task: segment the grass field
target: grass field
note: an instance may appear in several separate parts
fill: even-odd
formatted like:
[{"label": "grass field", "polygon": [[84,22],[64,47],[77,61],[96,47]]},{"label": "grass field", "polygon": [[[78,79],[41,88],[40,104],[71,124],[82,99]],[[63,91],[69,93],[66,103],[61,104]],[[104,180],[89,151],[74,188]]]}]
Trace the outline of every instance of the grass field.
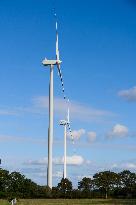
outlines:
[{"label": "grass field", "polygon": [[[22,198],[22,200],[20,199],[17,203],[17,205],[136,205],[136,200],[126,199],[128,200],[111,200],[107,199],[109,200],[97,199],[79,199],[81,200],[77,199],[46,199],[41,200],[37,199],[23,200]],[[4,200],[0,200],[0,205],[9,205],[10,203]]]}]

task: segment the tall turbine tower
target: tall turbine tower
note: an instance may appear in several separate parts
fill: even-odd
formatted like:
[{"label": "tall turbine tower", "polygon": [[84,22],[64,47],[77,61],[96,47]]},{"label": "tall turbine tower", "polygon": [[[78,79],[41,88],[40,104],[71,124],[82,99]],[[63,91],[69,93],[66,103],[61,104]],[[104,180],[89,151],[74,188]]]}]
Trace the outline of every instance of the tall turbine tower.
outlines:
[{"label": "tall turbine tower", "polygon": [[53,110],[54,105],[53,101],[54,99],[53,88],[53,73],[54,65],[57,65],[59,71],[60,67],[60,65],[62,61],[60,61],[59,57],[58,40],[57,23],[56,21],[56,60],[48,60],[45,58],[42,62],[43,65],[45,66],[49,66],[50,70],[50,75],[49,92],[49,121],[48,138],[48,160],[47,177],[47,184],[52,190],[52,154],[53,138],[53,115],[54,117]]},{"label": "tall turbine tower", "polygon": [[69,118],[69,107],[68,110],[67,120],[62,120],[60,121],[60,125],[63,125],[64,127],[64,171],[63,169],[64,173],[63,171],[63,177],[64,179],[67,178],[66,169],[66,159],[67,161],[66,157],[67,153],[66,155],[66,141],[67,131],[67,127],[70,123]]}]

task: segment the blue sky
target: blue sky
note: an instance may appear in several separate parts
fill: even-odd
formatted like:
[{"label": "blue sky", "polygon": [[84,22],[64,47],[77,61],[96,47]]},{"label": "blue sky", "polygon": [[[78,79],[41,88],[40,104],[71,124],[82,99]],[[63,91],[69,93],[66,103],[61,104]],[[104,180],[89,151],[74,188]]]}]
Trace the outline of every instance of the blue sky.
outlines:
[{"label": "blue sky", "polygon": [[[70,110],[71,126],[75,140],[74,146],[68,135],[67,139],[68,161],[68,177],[72,180],[74,184],[84,176],[91,176],[96,172],[107,169],[118,171],[125,169],[136,171],[136,145],[135,141],[136,133],[135,120],[136,92],[135,71],[136,63],[135,59],[136,49],[136,5],[134,1],[120,0],[98,0],[94,1],[90,0],[81,1],[73,0],[66,1],[60,0],[24,0],[16,1],[2,0],[0,3],[0,40],[1,50],[0,54],[1,58],[0,79],[0,135],[2,167],[12,171],[15,170],[19,171],[38,183],[46,184],[47,148],[48,104],[49,70],[43,67],[41,63],[44,58],[55,58],[55,21],[53,15],[53,9],[55,6],[58,17],[59,43],[60,56],[63,62],[61,66],[63,74],[65,90],[70,99]],[[59,126],[59,120],[65,117],[67,106],[63,99],[61,84],[55,67],[54,70],[54,85],[55,105],[54,128],[53,171],[53,184],[56,185],[62,176],[63,168],[62,164],[63,150],[63,128]]]}]

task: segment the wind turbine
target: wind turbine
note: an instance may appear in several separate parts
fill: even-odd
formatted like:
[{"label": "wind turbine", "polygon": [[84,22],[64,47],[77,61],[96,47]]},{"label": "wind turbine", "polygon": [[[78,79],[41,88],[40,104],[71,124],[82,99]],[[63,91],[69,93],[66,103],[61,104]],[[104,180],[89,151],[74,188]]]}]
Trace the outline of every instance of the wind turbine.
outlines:
[{"label": "wind turbine", "polygon": [[54,103],[53,84],[53,70],[55,65],[57,65],[58,70],[59,74],[61,73],[60,70],[60,65],[62,61],[59,58],[58,40],[57,24],[57,20],[56,23],[56,60],[48,60],[45,58],[42,62],[43,65],[45,66],[49,66],[50,70],[50,75],[49,92],[49,121],[48,138],[48,160],[47,177],[47,184],[52,190],[52,154],[53,138],[53,121],[54,115],[53,111],[54,105],[53,101]]},{"label": "wind turbine", "polygon": [[67,126],[71,125],[70,124],[69,117],[69,107],[68,110],[67,119],[65,120],[60,120],[60,125],[63,125],[64,127],[64,168],[63,172],[64,170],[63,174],[63,178],[65,179],[67,175],[66,172],[66,162],[67,164],[66,159],[67,161],[66,157],[67,153],[66,155],[66,143],[67,139],[66,141],[67,131]]}]

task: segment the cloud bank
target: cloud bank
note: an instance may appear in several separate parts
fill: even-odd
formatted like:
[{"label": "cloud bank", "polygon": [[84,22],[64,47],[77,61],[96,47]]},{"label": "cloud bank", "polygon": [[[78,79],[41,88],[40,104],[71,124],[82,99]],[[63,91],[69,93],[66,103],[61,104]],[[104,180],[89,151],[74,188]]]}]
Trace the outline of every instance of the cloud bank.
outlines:
[{"label": "cloud bank", "polygon": [[122,90],[118,92],[118,96],[122,97],[123,99],[129,102],[136,102],[136,86],[135,86],[131,88],[126,90]]},{"label": "cloud bank", "polygon": [[96,132],[92,131],[87,132],[86,130],[82,128],[82,129],[77,130],[73,130],[72,133],[72,137],[71,135],[68,131],[67,135],[70,139],[79,140],[83,135],[84,137],[84,139],[88,141],[87,142],[93,143],[96,139],[96,135],[97,137]]},{"label": "cloud bank", "polygon": [[[67,159],[67,165],[72,166],[77,166],[85,164],[89,164],[89,161],[84,159],[81,155],[73,155],[71,156],[67,156],[66,161]],[[46,156],[45,158],[37,160],[30,160],[25,163],[25,164],[30,165],[44,165],[48,163],[48,159]],[[53,158],[53,164],[58,165],[63,165],[64,163],[64,157],[55,157],[57,158]]]},{"label": "cloud bank", "polygon": [[87,133],[88,137],[88,141],[91,143],[95,141],[96,139],[96,135],[97,137],[96,132],[91,131]]},{"label": "cloud bank", "polygon": [[[90,121],[94,120],[98,121],[106,118],[109,117],[113,116],[113,113],[105,110],[101,110],[93,108],[77,102],[73,101],[72,100],[69,104],[70,110],[70,115],[72,118],[77,119],[83,121]],[[58,115],[62,115],[66,116],[66,112],[67,112],[68,105],[63,99],[59,98],[55,98],[54,101],[54,110]],[[38,108],[41,109],[48,109],[49,105],[49,101],[48,96],[41,96],[33,98],[33,104],[36,109]]]},{"label": "cloud bank", "polygon": [[109,132],[107,136],[110,138],[120,137],[124,137],[128,136],[128,128],[126,126],[119,124],[115,124],[117,125],[113,126],[112,130]]},{"label": "cloud bank", "polygon": [[19,136],[5,135],[0,134],[0,142],[10,142],[15,143],[16,142],[17,143],[21,143],[25,142],[37,144],[37,143],[40,144],[47,144],[47,140],[46,140],[43,138],[37,138],[39,137],[35,138],[26,136]]},{"label": "cloud bank", "polygon": [[81,136],[85,134],[86,133],[85,129],[81,129],[77,130],[73,130],[72,133],[72,137],[71,136],[71,135],[68,131],[67,135],[70,139],[71,138],[74,137],[73,138],[77,140],[81,138]]},{"label": "cloud bank", "polygon": [[17,111],[13,109],[14,110],[6,109],[0,109],[0,115],[5,115],[10,116],[14,115],[12,116],[18,115]]}]

